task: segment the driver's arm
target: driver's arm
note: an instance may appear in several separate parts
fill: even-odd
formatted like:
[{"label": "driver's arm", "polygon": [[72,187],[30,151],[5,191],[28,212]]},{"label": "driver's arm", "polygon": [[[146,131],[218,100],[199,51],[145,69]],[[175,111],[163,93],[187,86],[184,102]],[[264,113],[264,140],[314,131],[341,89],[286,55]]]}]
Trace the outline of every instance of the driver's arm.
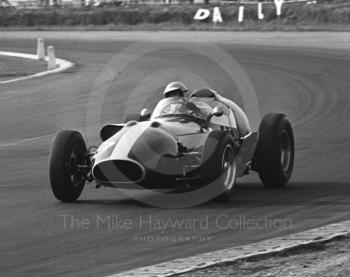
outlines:
[{"label": "driver's arm", "polygon": [[187,101],[185,104],[187,108],[193,111],[194,112],[200,113],[200,109],[192,102],[191,101]]}]

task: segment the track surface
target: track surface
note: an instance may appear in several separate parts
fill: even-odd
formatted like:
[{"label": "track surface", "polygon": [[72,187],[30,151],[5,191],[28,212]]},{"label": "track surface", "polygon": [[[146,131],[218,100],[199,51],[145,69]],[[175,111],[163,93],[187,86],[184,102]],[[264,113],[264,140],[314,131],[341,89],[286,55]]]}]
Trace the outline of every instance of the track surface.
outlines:
[{"label": "track surface", "polygon": [[23,58],[3,56],[0,56],[0,82],[3,81],[30,75],[47,70],[47,65],[44,61],[31,60],[27,59],[23,61]]},{"label": "track surface", "polygon": [[[298,47],[267,47],[270,41],[259,38],[266,46],[253,46],[255,40],[249,40],[246,35],[230,44],[225,41],[220,46],[239,61],[248,74],[257,92],[261,113],[282,111],[287,114],[294,126],[297,147],[294,176],[288,188],[277,190],[264,190],[255,174],[241,180],[234,195],[229,203],[222,205],[211,203],[188,209],[161,209],[145,206],[120,194],[117,190],[86,188],[79,202],[72,204],[62,204],[54,199],[49,188],[48,173],[49,152],[56,133],[62,129],[86,130],[85,121],[90,94],[97,87],[103,86],[103,82],[96,85],[96,77],[112,57],[131,42],[106,33],[97,40],[85,33],[84,39],[70,35],[70,39],[64,39],[64,33],[50,33],[50,42],[56,46],[58,56],[75,62],[77,66],[66,73],[0,87],[0,264],[1,276],[48,276],[61,275],[72,276],[105,275],[172,259],[236,245],[245,244],[350,218],[350,140],[350,109],[350,52],[345,45],[342,50],[318,49],[330,44],[326,34],[317,35],[321,42],[312,48],[312,36]],[[204,58],[176,48],[175,42],[174,49],[153,53],[128,66],[122,74],[110,84],[103,106],[102,122],[117,122],[122,119],[126,98],[139,80],[160,69],[177,68],[202,76],[212,87],[229,96],[234,86],[226,75]],[[286,229],[239,226],[222,231],[214,222],[220,214],[233,218],[260,219],[264,217],[292,222],[291,228]],[[145,219],[151,215],[154,223],[158,219],[205,219],[208,215],[208,228],[169,228],[164,233],[152,226],[138,224],[141,215]],[[24,52],[33,52],[36,43],[30,38],[38,35],[26,33],[27,39],[18,40],[19,34],[0,36],[0,50]],[[133,237],[139,234],[164,237],[194,235],[211,237],[208,242],[134,241]],[[131,220],[135,225],[130,229],[109,230],[106,225],[96,228],[96,216],[105,217],[109,215]],[[79,220],[86,219],[91,221],[87,228],[64,228],[62,215],[71,215]],[[148,98],[143,102],[150,107],[159,99],[161,84],[158,90],[154,88],[146,91]],[[89,142],[97,142],[97,129],[95,136],[89,135]],[[295,38],[290,35],[290,45],[295,44]],[[186,76],[174,76],[174,79],[186,79]],[[198,42],[190,47],[202,47]],[[162,85],[171,80],[168,75]],[[236,101],[241,102],[238,95]]]}]

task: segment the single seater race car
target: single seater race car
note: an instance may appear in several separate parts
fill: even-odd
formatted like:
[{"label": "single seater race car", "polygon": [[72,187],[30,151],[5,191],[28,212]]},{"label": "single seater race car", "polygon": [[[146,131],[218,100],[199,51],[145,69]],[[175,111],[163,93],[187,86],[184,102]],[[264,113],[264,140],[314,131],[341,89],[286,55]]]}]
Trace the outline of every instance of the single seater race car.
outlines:
[{"label": "single seater race car", "polygon": [[64,130],[58,134],[52,149],[50,164],[50,179],[52,191],[57,199],[66,202],[75,201],[80,195],[86,182],[96,181],[96,187],[104,186],[137,189],[149,189],[192,190],[213,183],[220,188],[221,192],[215,199],[225,201],[229,198],[237,179],[253,170],[257,171],[265,187],[282,187],[287,183],[292,174],[294,159],[294,138],[291,125],[284,114],[267,114],[263,119],[258,130],[252,131],[246,115],[238,105],[213,90],[204,88],[196,91],[187,97],[173,96],[160,100],[152,113],[145,108],[138,114],[131,114],[126,117],[123,123],[106,125],[100,130],[101,145],[97,148],[87,147],[81,134],[76,131]]}]

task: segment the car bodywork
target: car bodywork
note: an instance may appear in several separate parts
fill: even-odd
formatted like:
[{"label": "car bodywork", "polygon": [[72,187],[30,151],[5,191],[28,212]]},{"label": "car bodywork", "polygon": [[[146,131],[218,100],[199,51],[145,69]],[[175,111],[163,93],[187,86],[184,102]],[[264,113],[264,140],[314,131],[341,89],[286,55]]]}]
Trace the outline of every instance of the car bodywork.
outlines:
[{"label": "car bodywork", "polygon": [[[105,186],[135,188],[129,184],[136,183],[148,188],[156,189],[161,188],[179,188],[183,186],[196,186],[201,185],[201,167],[204,163],[203,154],[209,136],[214,132],[218,132],[231,135],[235,143],[237,167],[237,177],[242,176],[250,165],[254,150],[257,143],[257,133],[250,130],[249,123],[245,115],[233,102],[210,90],[194,95],[189,98],[178,98],[174,97],[162,99],[158,104],[151,115],[140,120],[132,120],[124,123],[107,125],[101,129],[100,136],[103,141],[92,158],[92,176],[99,186]],[[245,128],[242,127],[242,120]]]}]

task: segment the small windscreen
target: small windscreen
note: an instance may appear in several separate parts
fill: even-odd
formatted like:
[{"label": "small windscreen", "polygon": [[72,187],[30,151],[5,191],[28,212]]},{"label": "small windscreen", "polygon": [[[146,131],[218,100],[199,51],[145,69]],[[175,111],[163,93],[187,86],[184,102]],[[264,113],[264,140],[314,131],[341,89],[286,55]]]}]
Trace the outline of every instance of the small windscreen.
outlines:
[{"label": "small windscreen", "polygon": [[203,119],[207,119],[208,116],[212,109],[209,105],[204,102],[188,101],[175,101],[169,103],[165,105],[164,106],[159,113],[158,116],[166,116],[187,115]]}]

